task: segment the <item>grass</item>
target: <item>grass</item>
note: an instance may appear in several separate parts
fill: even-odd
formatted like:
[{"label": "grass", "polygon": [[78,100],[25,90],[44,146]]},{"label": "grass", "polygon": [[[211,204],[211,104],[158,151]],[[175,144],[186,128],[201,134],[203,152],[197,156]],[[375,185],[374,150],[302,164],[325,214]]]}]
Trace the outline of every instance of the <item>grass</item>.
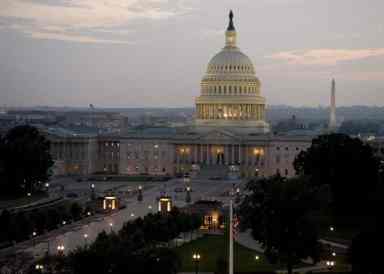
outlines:
[{"label": "grass", "polygon": [[[195,251],[202,255],[199,267],[199,271],[204,272],[214,272],[217,268],[217,262],[218,258],[223,257],[226,253],[227,247],[223,236],[217,235],[207,235],[205,236],[175,249],[178,255],[179,254],[182,263],[181,272],[195,272],[195,266],[192,260],[192,255]],[[284,269],[284,266],[274,265],[269,263],[264,255],[235,243],[234,248],[234,262],[235,272],[252,272],[273,271],[277,269]],[[254,259],[259,255],[259,260]]]}]

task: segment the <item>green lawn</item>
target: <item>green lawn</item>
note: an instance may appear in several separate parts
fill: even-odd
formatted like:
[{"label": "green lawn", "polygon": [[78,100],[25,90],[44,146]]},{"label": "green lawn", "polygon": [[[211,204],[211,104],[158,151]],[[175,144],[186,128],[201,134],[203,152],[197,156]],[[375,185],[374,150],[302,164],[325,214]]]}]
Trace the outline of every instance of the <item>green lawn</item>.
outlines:
[{"label": "green lawn", "polygon": [[[224,236],[206,235],[206,236],[186,244],[180,247],[176,248],[176,250],[180,257],[182,262],[181,272],[194,272],[195,267],[192,261],[192,254],[196,252],[200,253],[202,257],[199,266],[199,271],[206,272],[212,272],[216,270],[217,260],[220,256],[224,256],[226,252],[227,248],[224,240]],[[285,268],[280,266],[268,263],[264,255],[235,243],[234,249],[235,267],[235,272],[271,271],[278,269]],[[259,260],[256,260],[255,256],[259,256]]]}]

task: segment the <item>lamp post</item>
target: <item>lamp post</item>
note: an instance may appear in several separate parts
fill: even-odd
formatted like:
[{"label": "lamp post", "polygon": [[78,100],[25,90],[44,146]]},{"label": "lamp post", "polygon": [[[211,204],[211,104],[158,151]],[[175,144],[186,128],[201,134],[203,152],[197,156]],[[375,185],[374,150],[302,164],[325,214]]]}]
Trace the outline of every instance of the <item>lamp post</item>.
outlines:
[{"label": "lamp post", "polygon": [[35,231],[33,231],[32,236],[33,246],[35,249],[35,243],[36,245],[35,238],[37,236],[37,232]]},{"label": "lamp post", "polygon": [[329,271],[333,270],[332,269],[335,265],[335,261],[326,261],[326,264]]},{"label": "lamp post", "polygon": [[110,232],[113,232],[113,223],[111,221],[109,224],[110,228]]},{"label": "lamp post", "polygon": [[195,265],[195,274],[198,274],[199,267],[199,263],[201,258],[201,255],[198,253],[194,253],[192,257],[192,259]]},{"label": "lamp post", "polygon": [[240,187],[236,188],[236,192],[235,203],[239,203],[240,201],[240,188],[238,188]]},{"label": "lamp post", "polygon": [[64,252],[65,248],[63,244],[61,244],[57,246],[58,255],[62,255],[60,256],[64,255]]},{"label": "lamp post", "polygon": [[91,191],[91,195],[90,196],[91,200],[94,200],[95,198],[95,184],[92,183],[90,186]]},{"label": "lamp post", "polygon": [[190,203],[191,201],[191,195],[190,191],[191,193],[191,188],[188,186],[186,189],[186,203]]},{"label": "lamp post", "polygon": [[41,264],[36,264],[35,266],[35,270],[38,272],[42,273],[44,268],[45,267]]},{"label": "lamp post", "polygon": [[143,200],[142,187],[140,184],[138,187],[138,195],[137,200],[140,202],[144,201]]},{"label": "lamp post", "polygon": [[84,238],[85,246],[87,246],[87,244],[88,236],[89,236],[86,232],[83,236]]}]

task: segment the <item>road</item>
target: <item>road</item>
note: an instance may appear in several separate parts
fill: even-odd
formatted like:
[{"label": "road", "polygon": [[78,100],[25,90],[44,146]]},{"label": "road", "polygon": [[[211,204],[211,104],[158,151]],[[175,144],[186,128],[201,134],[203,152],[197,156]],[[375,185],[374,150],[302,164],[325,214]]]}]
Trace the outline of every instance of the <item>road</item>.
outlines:
[{"label": "road", "polygon": [[[147,184],[143,192],[143,201],[139,202],[136,195],[126,199],[126,203],[127,207],[111,215],[102,217],[98,216],[91,217],[74,224],[68,225],[39,237],[32,241],[21,243],[8,250],[3,250],[0,255],[21,252],[31,253],[36,258],[42,257],[46,253],[48,249],[50,254],[58,254],[58,246],[64,246],[64,253],[67,253],[79,247],[93,242],[99,233],[103,231],[109,232],[120,230],[125,222],[140,217],[144,216],[151,212],[156,212],[158,207],[156,199],[165,188],[166,194],[172,197],[174,206],[181,207],[186,205],[185,198],[187,193],[183,192],[179,193],[174,192],[175,187],[184,187],[186,183],[179,179],[173,179],[165,183],[163,182],[152,182]],[[191,194],[192,202],[202,199],[215,199],[223,201],[225,203],[229,200],[229,196],[224,196],[223,193],[227,192],[233,188],[233,182],[227,181],[199,180],[201,181],[193,181],[190,183],[192,190]],[[118,182],[119,190],[123,192],[140,184]],[[96,184],[96,190],[102,192],[112,185],[104,182],[97,182],[102,184]],[[80,182],[75,184],[81,189],[85,187],[88,188],[90,182]],[[67,188],[73,191],[78,190],[72,186]],[[84,193],[82,196],[87,197]]]}]

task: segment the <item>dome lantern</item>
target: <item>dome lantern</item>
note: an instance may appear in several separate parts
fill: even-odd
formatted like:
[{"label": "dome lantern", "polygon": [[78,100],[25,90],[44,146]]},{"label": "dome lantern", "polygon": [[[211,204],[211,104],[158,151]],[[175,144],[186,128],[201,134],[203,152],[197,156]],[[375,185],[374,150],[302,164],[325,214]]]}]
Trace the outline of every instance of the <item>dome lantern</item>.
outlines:
[{"label": "dome lantern", "polygon": [[227,28],[226,35],[226,47],[229,48],[235,48],[236,46],[236,32],[233,21],[234,16],[232,10],[231,10],[229,14],[229,24]]}]

